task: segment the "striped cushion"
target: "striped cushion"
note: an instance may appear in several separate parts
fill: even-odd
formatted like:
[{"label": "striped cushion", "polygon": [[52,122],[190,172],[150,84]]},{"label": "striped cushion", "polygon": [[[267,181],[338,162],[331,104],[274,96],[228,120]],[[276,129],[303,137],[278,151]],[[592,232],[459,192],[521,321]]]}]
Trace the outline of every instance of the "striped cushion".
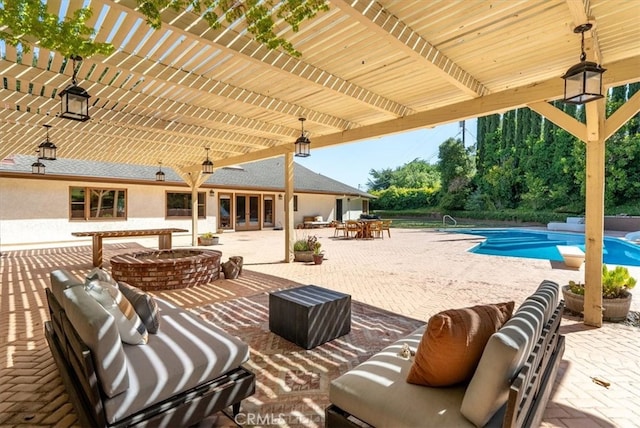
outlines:
[{"label": "striped cushion", "polygon": [[557,303],[558,285],[550,281],[544,281],[532,296],[528,297],[518,309],[513,316],[498,332],[494,333],[488,341],[476,370],[466,390],[461,407],[462,414],[477,426],[484,426],[492,417],[507,401],[510,382],[520,371],[538,340],[544,327],[548,320],[547,315],[554,310]]},{"label": "striped cushion", "polygon": [[119,333],[122,341],[126,343],[136,345],[148,343],[148,333],[145,326],[140,319],[131,303],[127,300],[117,287],[103,281],[97,280],[92,280],[86,287],[87,293],[99,303],[110,313],[114,316]]},{"label": "striped cushion", "polygon": [[153,297],[147,293],[125,282],[118,282],[118,287],[127,300],[132,304],[136,312],[145,326],[148,332],[154,334],[158,333],[160,321],[158,305]]},{"label": "striped cushion", "polygon": [[109,397],[113,397],[129,389],[129,379],[126,358],[114,317],[92,298],[88,294],[82,286],[66,288],[63,292],[62,305],[71,324],[82,340],[92,352],[98,377],[103,391]]}]

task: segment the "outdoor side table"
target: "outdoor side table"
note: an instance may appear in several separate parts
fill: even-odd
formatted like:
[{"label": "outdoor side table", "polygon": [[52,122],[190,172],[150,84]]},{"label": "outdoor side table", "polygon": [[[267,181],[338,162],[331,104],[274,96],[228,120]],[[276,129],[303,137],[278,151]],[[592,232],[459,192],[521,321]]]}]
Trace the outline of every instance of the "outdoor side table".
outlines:
[{"label": "outdoor side table", "polygon": [[269,293],[269,327],[270,331],[306,349],[310,349],[321,344],[349,333],[351,328],[351,296],[346,294],[330,290],[313,285],[308,285],[299,287],[277,291]]}]

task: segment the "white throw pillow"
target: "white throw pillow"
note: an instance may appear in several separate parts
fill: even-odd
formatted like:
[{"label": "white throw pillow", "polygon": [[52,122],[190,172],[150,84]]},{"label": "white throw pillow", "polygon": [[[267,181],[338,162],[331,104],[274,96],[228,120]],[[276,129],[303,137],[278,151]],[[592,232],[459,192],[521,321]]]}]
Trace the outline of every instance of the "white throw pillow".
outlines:
[{"label": "white throw pillow", "polygon": [[108,272],[102,268],[96,267],[89,272],[86,276],[85,281],[85,287],[88,286],[91,281],[97,280],[108,283],[112,285],[117,286],[116,282]]},{"label": "white throw pillow", "polygon": [[126,299],[116,286],[111,285],[110,283],[98,280],[93,280],[85,287],[88,294],[104,307],[110,313],[114,316],[119,333],[122,341],[129,344],[140,345],[148,343],[148,333],[146,328],[140,319],[131,303]]}]

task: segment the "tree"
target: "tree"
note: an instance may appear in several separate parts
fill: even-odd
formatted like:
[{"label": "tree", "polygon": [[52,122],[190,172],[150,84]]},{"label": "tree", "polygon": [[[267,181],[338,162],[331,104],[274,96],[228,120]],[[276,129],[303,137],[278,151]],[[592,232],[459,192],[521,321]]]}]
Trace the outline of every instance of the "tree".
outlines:
[{"label": "tree", "polygon": [[417,158],[396,169],[396,170],[392,176],[391,184],[397,187],[402,188],[418,189],[419,188],[434,188],[439,186],[440,182],[440,175],[435,166],[431,165],[426,161]]},{"label": "tree", "polygon": [[425,188],[434,188],[439,187],[440,181],[440,176],[436,167],[423,160],[417,158],[393,170],[388,168],[377,171],[372,168],[369,173],[372,177],[367,183],[369,191],[378,191],[387,189],[393,186],[400,188],[414,189]]},{"label": "tree", "polygon": [[457,178],[464,177],[468,179],[471,177],[473,170],[472,164],[467,151],[459,139],[449,138],[439,146],[438,165],[438,170],[440,171],[442,187],[446,192],[448,188]]},{"label": "tree", "polygon": [[500,117],[497,113],[489,116],[478,118],[477,124],[478,128],[477,133],[477,143],[476,168],[479,175],[483,175],[486,168],[489,168],[496,163],[500,152],[499,146],[500,136]]},{"label": "tree", "polygon": [[[640,113],[638,113],[627,123],[627,127],[629,135],[634,135],[640,133]],[[628,90],[627,99],[630,99],[636,93],[640,90],[640,82],[636,82],[629,85]]]},{"label": "tree", "polygon": [[109,54],[114,50],[111,44],[94,42],[90,38],[94,33],[93,29],[85,25],[86,21],[93,15],[90,8],[82,8],[74,11],[72,17],[60,21],[58,16],[47,12],[47,3],[39,0],[2,0],[2,7],[0,11],[0,39],[12,46],[21,46],[24,51],[28,52],[32,46],[37,46],[61,53],[64,57],[79,56],[90,56],[96,54]]},{"label": "tree", "polygon": [[[161,11],[168,8],[178,11],[187,11],[200,14],[212,29],[221,28],[220,18],[215,10],[220,10],[224,20],[230,24],[242,18],[247,22],[247,30],[259,42],[271,49],[281,48],[293,56],[301,55],[290,42],[278,35],[283,29],[275,25],[276,21],[284,21],[295,32],[299,31],[299,26],[302,22],[315,16],[318,12],[330,10],[325,0],[284,0],[277,2],[269,0],[138,0],[138,9],[146,18],[146,23],[156,30],[162,26]],[[91,8],[87,7],[75,10],[72,17],[61,20],[58,14],[47,13],[47,2],[38,0],[2,0],[0,12],[0,39],[13,46],[21,46],[24,51],[28,51],[32,47],[37,46],[58,52],[67,57],[77,56],[88,57],[97,54],[110,54],[113,50],[112,44],[95,42],[90,38],[94,33],[93,29],[84,25],[92,14]]]},{"label": "tree", "polygon": [[449,138],[439,146],[438,166],[441,176],[441,191],[443,195],[441,202],[442,207],[446,209],[460,209],[464,208],[467,197],[471,192],[470,182],[474,172],[473,163],[467,150],[459,139]]},{"label": "tree", "polygon": [[368,179],[367,186],[369,191],[377,191],[386,189],[390,187],[392,182],[393,172],[392,168],[386,168],[379,171],[372,169],[369,171],[369,175],[373,178]]}]

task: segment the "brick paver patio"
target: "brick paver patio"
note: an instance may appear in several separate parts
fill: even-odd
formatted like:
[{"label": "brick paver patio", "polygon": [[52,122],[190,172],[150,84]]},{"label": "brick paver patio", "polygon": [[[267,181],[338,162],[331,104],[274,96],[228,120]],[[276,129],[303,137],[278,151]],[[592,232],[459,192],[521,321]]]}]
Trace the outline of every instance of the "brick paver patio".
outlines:
[{"label": "brick paver patio", "polygon": [[[583,271],[570,270],[547,261],[478,255],[465,251],[483,238],[428,230],[391,229],[391,238],[364,241],[333,239],[333,229],[296,230],[299,237],[309,233],[318,234],[327,258],[322,265],[299,263],[281,263],[284,253],[283,231],[237,232],[222,235],[220,246],[212,247],[223,252],[223,261],[236,254],[244,257],[244,274],[237,280],[220,280],[211,285],[180,291],[160,293],[186,307],[190,307],[298,284],[314,284],[351,294],[353,299],[426,321],[433,314],[444,309],[513,299],[518,305],[545,278],[563,284],[572,279],[583,280]],[[58,246],[50,248],[2,248],[0,271],[0,426],[70,426],[78,424],[43,336],[43,322],[48,319],[44,290],[48,285],[48,273],[61,266],[81,277],[92,268],[89,242],[75,246]],[[545,413],[544,426],[563,427],[636,427],[640,425],[640,328],[609,323],[598,329],[586,327],[577,317],[564,316],[561,329],[566,336],[567,346],[556,384]],[[105,268],[113,255],[157,246],[157,239],[110,241],[105,247]],[[174,247],[189,247],[190,237],[175,237]],[[600,377],[611,383],[608,389],[592,381],[592,377]],[[634,311],[640,311],[640,298],[631,305]]]}]

